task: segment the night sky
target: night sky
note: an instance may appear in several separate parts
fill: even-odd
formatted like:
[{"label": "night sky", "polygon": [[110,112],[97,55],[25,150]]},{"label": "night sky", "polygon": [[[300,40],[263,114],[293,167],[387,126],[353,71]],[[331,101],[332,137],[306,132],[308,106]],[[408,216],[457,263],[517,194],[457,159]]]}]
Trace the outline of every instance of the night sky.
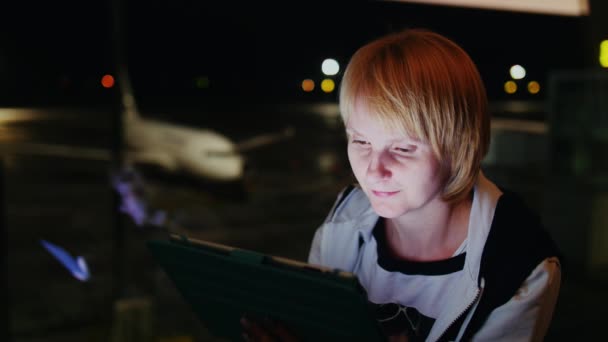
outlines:
[{"label": "night sky", "polygon": [[[508,78],[508,67],[515,63],[524,64],[530,77],[544,84],[549,71],[584,67],[596,62],[585,34],[589,19],[388,2],[332,2],[331,7],[321,2],[284,2],[270,6],[253,3],[227,2],[223,5],[201,1],[129,1],[60,1],[11,4],[4,14],[0,55],[0,75],[3,81],[0,104],[107,104],[116,98],[114,91],[101,88],[99,81],[104,73],[115,73],[117,44],[112,31],[113,4],[122,4],[124,50],[136,94],[141,102],[191,103],[232,100],[270,102],[336,100],[336,94],[324,94],[320,90],[307,95],[298,88],[303,78],[321,81],[320,64],[325,57],[334,57],[344,66],[356,48],[375,37],[406,27],[425,27],[446,35],[463,46],[477,63],[488,89],[489,97],[494,100],[506,99],[501,86]],[[208,80],[208,87],[197,86],[197,80]]]}]

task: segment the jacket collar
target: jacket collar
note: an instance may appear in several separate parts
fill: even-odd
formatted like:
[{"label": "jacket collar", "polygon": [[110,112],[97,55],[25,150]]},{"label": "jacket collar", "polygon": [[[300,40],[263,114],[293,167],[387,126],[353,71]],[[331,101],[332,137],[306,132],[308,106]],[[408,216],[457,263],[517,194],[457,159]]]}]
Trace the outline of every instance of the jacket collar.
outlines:
[{"label": "jacket collar", "polygon": [[[496,185],[486,178],[484,174],[480,171],[474,189],[473,201],[469,218],[467,238],[467,255],[464,267],[471,280],[478,281],[480,267],[480,263],[484,245],[490,230],[495,210],[498,200],[502,193]],[[368,243],[372,237],[373,229],[379,217],[374,211],[367,197],[360,187],[356,187],[355,190],[351,191],[340,205],[335,209],[334,214],[331,220],[332,223],[346,223],[355,228],[360,238],[364,243]]]},{"label": "jacket collar", "polygon": [[[428,337],[429,340],[435,340],[461,315],[466,312],[469,307],[477,302],[482,285],[479,278],[481,257],[492,223],[496,206],[502,193],[495,184],[490,181],[480,172],[473,190],[473,201],[469,221],[467,240],[466,256],[464,268],[465,273],[461,282],[456,282],[451,290],[454,294],[446,305],[447,310],[438,317]],[[344,201],[336,208],[330,220],[330,224],[354,228],[360,242],[367,243],[371,240],[373,229],[379,217],[373,210],[369,201],[361,189],[357,188],[348,194]]]}]

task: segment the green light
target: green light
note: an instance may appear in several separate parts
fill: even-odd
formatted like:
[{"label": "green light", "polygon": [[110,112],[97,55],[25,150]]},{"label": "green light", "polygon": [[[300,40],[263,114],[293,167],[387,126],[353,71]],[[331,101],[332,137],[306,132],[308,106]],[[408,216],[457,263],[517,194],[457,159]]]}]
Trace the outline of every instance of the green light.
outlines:
[{"label": "green light", "polygon": [[206,76],[203,76],[196,78],[195,83],[196,83],[196,87],[200,89],[205,89],[209,88],[209,84],[210,82],[208,77]]}]

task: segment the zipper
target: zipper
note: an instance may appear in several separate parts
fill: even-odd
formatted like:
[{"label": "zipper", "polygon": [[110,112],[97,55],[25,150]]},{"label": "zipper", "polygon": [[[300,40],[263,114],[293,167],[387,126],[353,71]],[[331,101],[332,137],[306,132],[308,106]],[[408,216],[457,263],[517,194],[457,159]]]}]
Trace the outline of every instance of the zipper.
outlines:
[{"label": "zipper", "polygon": [[358,242],[358,250],[356,260],[353,268],[352,273],[356,273],[359,270],[361,262],[363,257],[362,254],[362,250],[365,244],[365,241],[360,232],[359,231]]},{"label": "zipper", "polygon": [[449,331],[451,327],[465,315],[469,312],[469,311],[479,299],[482,295],[485,282],[483,278],[482,277],[481,283],[481,287],[477,289],[477,292],[474,298],[467,306],[464,311],[461,312],[447,327],[442,333],[436,341],[442,341],[442,338],[443,340],[445,334]]}]

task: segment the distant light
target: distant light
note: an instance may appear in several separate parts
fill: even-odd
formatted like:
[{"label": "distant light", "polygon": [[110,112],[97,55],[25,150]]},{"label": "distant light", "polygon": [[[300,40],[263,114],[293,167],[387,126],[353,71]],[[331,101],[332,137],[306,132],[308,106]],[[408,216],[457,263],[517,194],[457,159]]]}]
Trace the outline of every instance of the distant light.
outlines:
[{"label": "distant light", "polygon": [[335,153],[333,152],[325,151],[327,152],[322,152],[318,157],[318,166],[320,170],[324,173],[331,173],[335,171],[337,171],[338,163],[338,159]]},{"label": "distant light", "polygon": [[336,75],[339,71],[340,69],[339,64],[336,60],[330,58],[326,59],[322,62],[322,71],[325,75],[330,76]]},{"label": "distant light", "polygon": [[600,48],[599,61],[601,66],[605,68],[608,68],[608,40],[603,40],[600,44]]},{"label": "distant light", "polygon": [[522,79],[524,78],[526,74],[526,70],[520,65],[513,65],[510,69],[510,74],[513,79],[517,80]]},{"label": "distant light", "polygon": [[477,10],[484,9],[506,11],[554,15],[577,16],[589,15],[591,11],[589,3],[594,1],[586,0],[495,0],[399,0],[403,2],[414,2],[448,6],[469,7]]},{"label": "distant light", "polygon": [[517,90],[517,84],[513,81],[510,80],[510,81],[505,82],[504,87],[505,92],[509,94],[512,94],[516,92]]},{"label": "distant light", "polygon": [[200,76],[202,77],[197,77],[195,81],[196,85],[197,88],[201,89],[205,89],[209,88],[209,84],[210,82],[208,77],[206,76]]},{"label": "distant light", "polygon": [[321,83],[321,89],[326,93],[331,93],[335,88],[335,84],[333,80],[329,79],[324,79]]},{"label": "distant light", "polygon": [[535,94],[539,93],[540,89],[540,84],[536,81],[530,81],[527,86],[529,94]]},{"label": "distant light", "polygon": [[114,86],[115,82],[113,75],[107,74],[101,78],[101,85],[105,88],[111,88]]},{"label": "distant light", "polygon": [[309,92],[313,91],[315,87],[315,83],[313,80],[309,79],[305,79],[304,81],[303,79],[301,86],[303,91],[308,92]]}]

